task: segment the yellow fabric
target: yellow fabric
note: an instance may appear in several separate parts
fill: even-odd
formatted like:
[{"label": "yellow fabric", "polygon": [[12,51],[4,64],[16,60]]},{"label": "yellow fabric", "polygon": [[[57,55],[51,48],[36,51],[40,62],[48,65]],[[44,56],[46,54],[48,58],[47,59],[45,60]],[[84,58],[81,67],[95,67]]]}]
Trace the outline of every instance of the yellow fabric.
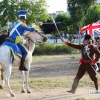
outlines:
[{"label": "yellow fabric", "polygon": [[[15,60],[16,56],[14,53],[13,49],[9,46],[8,46],[11,51],[14,58]],[[22,57],[22,55],[18,53],[17,52],[17,57],[18,55],[21,59]]]},{"label": "yellow fabric", "polygon": [[25,37],[23,36],[19,37],[21,36],[17,36],[15,42],[17,44],[21,42],[21,38],[22,39]]},{"label": "yellow fabric", "polygon": [[8,45],[9,48],[12,52],[12,54],[15,60],[16,55],[15,57],[15,55],[13,49],[9,46]]},{"label": "yellow fabric", "polygon": [[21,59],[22,57],[22,55],[18,53],[17,52],[17,57],[18,55]]},{"label": "yellow fabric", "polygon": [[23,23],[20,25],[24,26],[28,26],[26,24],[22,22]]},{"label": "yellow fabric", "polygon": [[39,30],[39,26],[37,25],[35,25],[33,26],[35,30]]},{"label": "yellow fabric", "polygon": [[24,23],[20,20],[17,21],[23,23],[20,25],[24,26],[27,26],[26,23]]}]

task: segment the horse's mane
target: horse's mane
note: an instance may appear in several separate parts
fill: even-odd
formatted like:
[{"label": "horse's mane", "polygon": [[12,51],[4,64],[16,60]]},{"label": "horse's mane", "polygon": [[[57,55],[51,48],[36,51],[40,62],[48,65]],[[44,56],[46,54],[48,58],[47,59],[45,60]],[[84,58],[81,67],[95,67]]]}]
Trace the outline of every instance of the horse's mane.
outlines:
[{"label": "horse's mane", "polygon": [[0,46],[4,41],[5,43],[6,39],[9,35],[2,34],[1,36],[0,34]]}]

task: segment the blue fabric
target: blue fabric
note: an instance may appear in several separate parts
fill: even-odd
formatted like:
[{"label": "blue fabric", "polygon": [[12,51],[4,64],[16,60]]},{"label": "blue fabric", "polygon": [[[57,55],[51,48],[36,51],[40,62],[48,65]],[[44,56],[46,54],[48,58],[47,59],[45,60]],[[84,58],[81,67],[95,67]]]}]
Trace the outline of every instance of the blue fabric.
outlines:
[{"label": "blue fabric", "polygon": [[[18,54],[22,55],[22,52],[21,49],[17,45],[11,42],[4,42],[2,45],[7,45],[10,49],[12,51],[12,54],[13,54],[13,60],[14,60],[14,56],[16,56]],[[13,51],[12,50],[13,50]],[[14,54],[13,53],[14,53]]]},{"label": "blue fabric", "polygon": [[[33,27],[29,27],[26,25],[22,25],[22,24],[18,26],[17,29],[20,35],[23,36],[26,30],[27,31],[33,32],[34,30],[34,28]],[[10,37],[11,38],[14,40],[16,40],[16,37],[19,36],[16,30],[15,30]],[[19,23],[21,22],[16,22],[12,25],[12,29]]]},{"label": "blue fabric", "polygon": [[17,44],[18,46],[22,51],[22,58],[24,61],[27,55],[27,52],[23,46],[19,43]]},{"label": "blue fabric", "polygon": [[[28,27],[25,23],[22,23],[22,22],[16,22],[12,25],[12,31],[15,26],[18,24],[21,23],[13,32],[10,37],[12,39],[15,41],[17,36],[19,36],[19,34],[20,34],[20,36],[23,36],[24,35],[25,31],[30,31],[30,32],[33,32],[34,31],[34,28],[33,27]],[[18,44],[17,44],[21,50],[22,52],[22,59],[25,59],[27,55],[27,50],[22,46]],[[17,33],[18,30],[18,33]],[[16,30],[17,29],[17,31]],[[18,33],[20,33],[18,34]]]},{"label": "blue fabric", "polygon": [[21,10],[16,13],[20,16],[20,15],[23,16],[21,15],[26,15],[27,14],[27,10]]}]

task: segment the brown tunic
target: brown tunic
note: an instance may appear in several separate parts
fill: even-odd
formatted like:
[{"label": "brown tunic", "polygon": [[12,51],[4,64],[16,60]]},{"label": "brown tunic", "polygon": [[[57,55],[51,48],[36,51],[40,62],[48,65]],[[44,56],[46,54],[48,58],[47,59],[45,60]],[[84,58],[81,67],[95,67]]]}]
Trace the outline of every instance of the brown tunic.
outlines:
[{"label": "brown tunic", "polygon": [[[84,63],[83,61],[80,65],[80,66],[77,73],[76,78],[80,80],[82,78],[86,71],[87,71],[92,81],[95,81],[93,82],[97,83],[97,79],[95,71],[94,71],[89,63]],[[97,62],[98,61],[100,57],[100,53],[98,49],[97,50],[97,46],[96,48],[95,46],[91,44],[92,45],[88,45],[88,50],[87,51],[92,60],[96,61]],[[81,55],[83,60],[89,60],[88,55],[87,57],[84,53],[84,47],[86,47],[82,44],[80,44],[78,45],[66,42],[65,44],[66,44],[71,47],[78,49],[81,51]]]}]

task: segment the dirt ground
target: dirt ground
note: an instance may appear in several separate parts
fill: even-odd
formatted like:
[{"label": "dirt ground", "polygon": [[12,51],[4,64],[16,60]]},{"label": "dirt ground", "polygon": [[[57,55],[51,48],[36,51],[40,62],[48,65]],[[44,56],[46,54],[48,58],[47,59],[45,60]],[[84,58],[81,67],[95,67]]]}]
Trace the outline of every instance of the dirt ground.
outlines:
[{"label": "dirt ground", "polygon": [[[17,91],[13,91],[16,95],[16,97],[10,97],[9,93],[8,93],[7,89],[1,90],[0,91],[0,100],[100,100],[100,95],[89,95],[89,89],[94,90],[94,86],[93,88],[91,87],[86,87],[88,86],[81,88],[79,86],[75,94],[70,94],[66,92],[66,91],[70,89],[71,88],[62,88],[58,87],[53,89],[41,89],[37,91],[32,89],[32,93],[30,94],[25,93],[21,94],[20,91],[21,90]],[[57,77],[70,77],[74,78],[77,72],[78,66],[78,64],[79,58],[74,58],[73,56],[72,58],[68,58],[58,59],[47,61],[36,63],[33,62],[31,66],[30,75],[30,77],[38,78],[42,78]],[[17,72],[19,71],[15,69],[16,74],[19,78],[20,76]],[[86,76],[85,74],[84,78]],[[86,99],[81,99],[84,98]]]}]

